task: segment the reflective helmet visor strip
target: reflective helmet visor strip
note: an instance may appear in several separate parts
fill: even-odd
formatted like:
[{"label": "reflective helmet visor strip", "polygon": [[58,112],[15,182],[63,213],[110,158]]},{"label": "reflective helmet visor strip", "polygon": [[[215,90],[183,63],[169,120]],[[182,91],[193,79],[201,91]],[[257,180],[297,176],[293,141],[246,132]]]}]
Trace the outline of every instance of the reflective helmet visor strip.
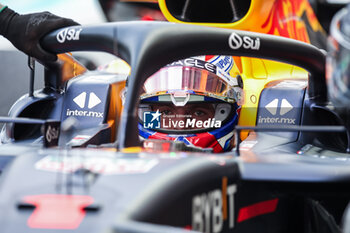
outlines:
[{"label": "reflective helmet visor strip", "polygon": [[[192,58],[190,58],[173,63],[165,67],[147,79],[144,85],[144,92],[141,96],[141,100],[154,96],[158,96],[164,94],[170,94],[174,100],[174,98],[184,99],[189,98],[188,94],[202,95],[216,98],[231,103],[237,102],[236,95],[234,87],[238,87],[237,79],[233,78],[224,71],[212,64],[204,61]],[[184,101],[172,101],[178,107]]]}]

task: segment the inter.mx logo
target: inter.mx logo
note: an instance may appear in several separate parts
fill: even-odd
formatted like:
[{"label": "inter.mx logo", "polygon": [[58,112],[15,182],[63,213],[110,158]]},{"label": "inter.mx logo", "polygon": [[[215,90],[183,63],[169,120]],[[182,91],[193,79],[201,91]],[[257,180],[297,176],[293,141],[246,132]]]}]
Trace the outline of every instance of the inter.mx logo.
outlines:
[{"label": "inter.mx logo", "polygon": [[288,113],[294,108],[287,100],[288,99],[282,99],[281,101],[280,108],[278,108],[280,101],[280,100],[276,98],[266,105],[265,109],[272,115],[276,117],[265,117],[259,116],[258,121],[258,123],[263,123],[275,124],[273,123],[280,124],[296,124],[296,118],[294,118],[280,117]]},{"label": "inter.mx logo", "polygon": [[[90,92],[89,95],[88,102],[87,99],[87,93],[85,92],[83,92],[77,96],[72,101],[82,109],[84,109],[86,106],[86,102],[87,104],[88,109],[92,109],[93,108],[101,103],[101,101],[97,95],[93,92]],[[77,116],[90,117],[94,117],[103,118],[103,112],[88,111],[78,110],[73,110],[67,109],[66,114],[68,116]]]},{"label": "inter.mx logo", "polygon": [[158,109],[156,112],[144,112],[143,118],[144,124],[144,128],[160,128],[160,124],[161,118],[160,120],[161,112],[160,114]]},{"label": "inter.mx logo", "polygon": [[[293,107],[286,99],[282,99],[281,101],[281,105],[279,115],[283,116],[284,115],[293,109]],[[278,106],[279,102],[279,99],[275,98],[277,99],[275,99],[265,106],[265,107],[272,115],[276,115],[277,113]]]},{"label": "inter.mx logo", "polygon": [[[80,108],[84,108],[85,106],[87,93],[86,92],[82,92],[82,93],[75,97],[73,100]],[[98,105],[101,101],[96,95],[94,92],[91,92],[89,96],[88,108],[90,109]]]}]

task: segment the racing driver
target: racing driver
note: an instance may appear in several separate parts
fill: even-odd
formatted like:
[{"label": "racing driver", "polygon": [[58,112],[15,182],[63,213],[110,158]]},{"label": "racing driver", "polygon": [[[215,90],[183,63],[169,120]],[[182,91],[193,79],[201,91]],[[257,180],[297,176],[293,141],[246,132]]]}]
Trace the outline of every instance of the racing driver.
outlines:
[{"label": "racing driver", "polygon": [[211,148],[212,152],[218,153],[231,150],[234,145],[234,135],[233,130],[238,121],[238,114],[240,109],[239,104],[242,89],[239,87],[237,79],[230,76],[228,71],[232,68],[233,62],[232,57],[224,56],[216,56],[206,61],[205,56],[190,58],[175,62],[164,67],[147,79],[144,85],[138,112],[140,121],[139,126],[140,137],[143,139],[155,139],[181,141],[188,145],[203,148]]},{"label": "racing driver", "polygon": [[21,15],[0,3],[0,34],[9,40],[16,48],[30,56],[34,57],[40,60],[45,61],[51,62],[56,60],[57,56],[44,50],[40,45],[39,40],[46,34],[56,29],[68,26],[78,25],[79,24],[70,19],[60,17],[55,15],[48,12],[44,12],[29,14]]}]

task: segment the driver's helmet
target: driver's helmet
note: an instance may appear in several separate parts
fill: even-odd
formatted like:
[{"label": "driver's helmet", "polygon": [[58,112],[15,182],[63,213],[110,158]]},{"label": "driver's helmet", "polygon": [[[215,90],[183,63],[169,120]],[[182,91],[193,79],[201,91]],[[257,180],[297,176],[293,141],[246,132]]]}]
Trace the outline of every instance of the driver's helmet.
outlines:
[{"label": "driver's helmet", "polygon": [[212,152],[222,152],[230,150],[234,145],[234,128],[238,121],[238,115],[240,108],[239,101],[241,101],[242,91],[240,87],[241,80],[232,77],[228,74],[233,65],[233,61],[232,57],[226,56],[200,56],[175,62],[164,67],[147,79],[144,85],[138,112],[140,121],[139,124],[139,131],[141,139],[159,139],[166,140],[181,141],[188,145],[203,148],[212,148]]},{"label": "driver's helmet", "polygon": [[350,40],[350,4],[345,8],[344,8],[337,13],[332,20],[330,28],[330,34],[328,42],[327,64],[326,69],[326,74],[328,85],[328,92],[330,98],[337,108],[342,109],[350,109]]}]

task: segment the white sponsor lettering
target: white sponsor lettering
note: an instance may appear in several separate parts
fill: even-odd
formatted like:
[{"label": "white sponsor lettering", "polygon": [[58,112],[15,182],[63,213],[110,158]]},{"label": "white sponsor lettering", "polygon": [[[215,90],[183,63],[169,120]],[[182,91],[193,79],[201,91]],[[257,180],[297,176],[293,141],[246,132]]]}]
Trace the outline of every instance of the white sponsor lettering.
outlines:
[{"label": "white sponsor lettering", "polygon": [[243,38],[236,33],[234,32],[230,35],[229,40],[229,44],[230,48],[236,50],[236,49],[240,49],[243,45],[243,48],[248,49],[255,50],[259,50],[260,48],[260,40],[259,38],[253,39],[252,38],[247,36],[243,36]]},{"label": "white sponsor lettering", "polygon": [[53,128],[55,127],[48,126],[48,128],[46,132],[46,139],[49,143],[53,140],[58,139],[59,133],[59,129],[57,128]]},{"label": "white sponsor lettering", "polygon": [[296,118],[292,118],[276,117],[263,117],[259,116],[258,122],[261,123],[265,123],[274,124],[272,123],[281,124],[291,124],[295,125],[296,123]]},{"label": "white sponsor lettering", "polygon": [[227,195],[229,199],[228,205],[229,209],[229,227],[230,229],[234,227],[234,194],[235,194],[237,190],[236,185],[229,185],[227,189]]},{"label": "white sponsor lettering", "polygon": [[67,109],[66,112],[66,116],[73,116],[88,117],[92,117],[103,118],[104,115],[103,112],[86,111],[78,110],[73,110]]},{"label": "white sponsor lettering", "polygon": [[80,32],[82,31],[81,27],[80,29],[70,28],[72,29],[67,28],[62,30],[57,34],[56,38],[59,43],[63,43],[67,40],[79,40]]},{"label": "white sponsor lettering", "polygon": [[[192,200],[192,226],[193,230],[203,232],[214,232],[214,233],[222,231],[223,227],[224,220],[223,211],[223,195],[222,190],[216,188],[215,190],[199,195],[194,196]],[[227,186],[226,198],[228,198],[228,202],[226,202],[228,209],[229,228],[232,229],[234,226],[234,194],[236,193],[237,189],[235,184],[230,184],[232,185]]]},{"label": "white sponsor lettering", "polygon": [[[92,117],[103,118],[104,113],[102,112],[91,111],[75,110],[66,109],[66,116],[73,116],[88,117]],[[81,108],[85,108],[86,103],[87,93],[85,92],[83,92],[81,93],[73,99],[74,103],[75,103]],[[88,108],[90,109],[96,106],[101,103],[101,100],[97,97],[95,93],[91,92],[89,95]]]},{"label": "white sponsor lettering", "polygon": [[259,50],[260,44],[260,39],[258,38],[254,41],[252,38],[245,36],[243,38],[244,44],[243,42],[243,47],[246,49]]},{"label": "white sponsor lettering", "polygon": [[184,66],[195,67],[208,70],[209,71],[213,73],[216,73],[216,66],[213,64],[209,63],[205,61],[200,60],[192,58],[188,58],[186,59],[174,62],[168,65],[170,66],[174,66],[179,65]]},{"label": "white sponsor lettering", "polygon": [[222,195],[221,190],[215,190],[211,193],[212,201],[212,218],[213,232],[219,232],[221,231],[223,226],[223,222],[222,205],[223,205],[222,200]]}]

